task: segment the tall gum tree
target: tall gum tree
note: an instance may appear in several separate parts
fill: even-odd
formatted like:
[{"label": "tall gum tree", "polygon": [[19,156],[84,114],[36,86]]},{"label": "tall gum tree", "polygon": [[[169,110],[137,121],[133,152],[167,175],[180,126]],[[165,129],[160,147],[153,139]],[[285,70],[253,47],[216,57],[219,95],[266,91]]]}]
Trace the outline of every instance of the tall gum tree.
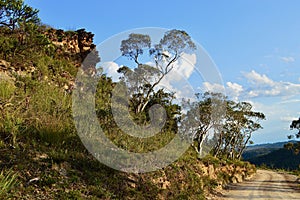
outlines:
[{"label": "tall gum tree", "polygon": [[222,130],[219,135],[218,143],[216,145],[214,149],[214,156],[220,155],[221,153],[229,158],[235,158],[240,159],[242,154],[244,151],[248,143],[252,143],[250,139],[251,139],[253,133],[259,129],[263,128],[260,123],[261,120],[265,120],[265,115],[260,112],[253,111],[253,108],[251,104],[247,102],[236,102],[229,100],[227,100],[226,116]]},{"label": "tall gum tree", "polygon": [[[191,52],[196,49],[196,46],[189,35],[184,31],[175,29],[166,32],[165,34],[158,44],[151,48],[151,38],[147,35],[133,33],[129,35],[128,39],[122,41],[120,49],[122,53],[122,55],[134,61],[137,66],[134,70],[127,67],[123,67],[118,70],[118,72],[123,74],[122,80],[133,94],[135,98],[135,113],[140,113],[144,111],[150,101],[150,97],[154,94],[156,88],[165,76],[171,72],[174,68],[174,63],[186,52]],[[149,56],[153,58],[154,62],[154,66],[145,65],[139,61],[140,56],[144,54],[146,50],[148,50]]]}]

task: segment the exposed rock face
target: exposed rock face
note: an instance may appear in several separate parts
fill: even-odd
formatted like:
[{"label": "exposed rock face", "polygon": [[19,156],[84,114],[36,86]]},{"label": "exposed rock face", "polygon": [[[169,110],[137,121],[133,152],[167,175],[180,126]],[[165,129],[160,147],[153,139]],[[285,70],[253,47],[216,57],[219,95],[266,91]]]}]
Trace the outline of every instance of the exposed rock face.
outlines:
[{"label": "exposed rock face", "polygon": [[91,52],[96,47],[93,43],[93,39],[94,35],[90,32],[85,31],[85,29],[80,29],[76,31],[64,31],[60,29],[56,30],[51,28],[46,31],[45,34],[59,49],[60,50],[66,53],[74,54],[77,53],[82,53]]},{"label": "exposed rock face", "polygon": [[[245,179],[255,173],[255,167],[244,167],[233,165],[235,164],[219,166],[217,167],[211,164],[207,166],[206,165],[202,165],[200,166],[202,170],[203,174],[203,176],[206,176],[212,179],[216,180],[218,187],[223,187],[227,185],[225,184],[231,183],[235,183],[244,181]],[[218,176],[224,177],[222,178],[218,178]]]},{"label": "exposed rock face", "polygon": [[[60,55],[64,56],[70,59],[74,62],[75,66],[77,67],[81,66],[82,63],[89,53],[96,51],[96,46],[97,45],[93,44],[93,39],[94,35],[90,32],[85,31],[85,29],[80,29],[76,31],[64,31],[60,29],[59,30],[53,29],[51,28],[46,31],[45,34],[52,42],[56,47],[56,52]],[[97,63],[99,60],[99,58],[97,54]]]},{"label": "exposed rock face", "polygon": [[[76,68],[82,67],[82,69],[90,75],[96,74],[96,70],[95,66],[100,60],[99,54],[96,50],[96,46],[93,42],[94,33],[88,32],[84,29],[80,29],[76,31],[70,31],[58,30],[51,28],[44,31],[43,34],[52,42],[55,52],[54,57],[62,57],[67,60]],[[37,64],[33,62],[23,63],[14,63],[10,64],[9,62],[0,59],[0,69],[1,77],[13,77],[12,73],[13,74],[17,74],[21,76],[37,76],[38,80],[49,80],[51,83],[52,78],[42,74],[37,68]],[[58,86],[69,92],[73,91],[75,85],[74,81],[74,77],[72,77],[68,71],[62,71],[58,72],[51,64],[47,67],[53,72],[53,76],[57,78],[63,78],[65,81],[61,83]]]},{"label": "exposed rock face", "polygon": [[[92,72],[90,73],[95,73],[95,65],[101,60],[96,50],[96,46],[93,42],[94,33],[88,32],[84,29],[80,29],[76,31],[65,31],[60,29],[58,30],[52,28],[45,30],[44,34],[52,43],[55,46],[56,56],[62,56],[66,59],[73,63],[75,68],[81,67],[83,62],[84,62],[86,57],[89,56],[88,62],[85,63],[84,67]],[[4,72],[9,74],[11,72],[15,72],[21,75],[26,75],[31,73],[35,71],[34,63],[18,63],[10,64],[9,62],[0,59],[0,72]]]}]

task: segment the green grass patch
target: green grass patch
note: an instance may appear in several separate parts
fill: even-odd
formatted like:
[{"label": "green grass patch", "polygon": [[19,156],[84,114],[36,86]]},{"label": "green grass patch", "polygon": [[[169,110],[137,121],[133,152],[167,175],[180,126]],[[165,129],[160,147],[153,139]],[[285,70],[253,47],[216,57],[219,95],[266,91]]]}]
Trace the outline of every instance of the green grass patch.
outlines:
[{"label": "green grass patch", "polygon": [[17,177],[18,179],[18,174],[12,170],[8,170],[6,171],[2,170],[0,173],[0,198],[4,198],[8,196],[8,192],[14,187],[16,186],[18,182]]}]

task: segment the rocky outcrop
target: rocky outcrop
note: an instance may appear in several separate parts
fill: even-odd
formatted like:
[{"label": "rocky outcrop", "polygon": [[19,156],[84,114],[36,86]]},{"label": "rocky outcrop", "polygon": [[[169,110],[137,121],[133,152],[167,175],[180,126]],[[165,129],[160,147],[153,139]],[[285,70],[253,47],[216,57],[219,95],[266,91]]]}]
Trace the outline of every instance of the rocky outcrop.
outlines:
[{"label": "rocky outcrop", "polygon": [[[85,59],[89,54],[92,54],[91,58],[92,62],[89,62],[86,68],[93,69],[96,63],[100,61],[98,53],[96,50],[96,46],[93,42],[94,34],[90,32],[88,32],[84,29],[80,29],[75,31],[66,31],[58,29],[49,28],[42,33],[52,42],[55,52],[55,56],[59,57],[63,57],[68,60],[73,64],[75,68],[81,67],[81,66]],[[0,60],[0,72],[5,72],[7,73],[16,72],[21,75],[26,75],[34,72],[35,68],[35,63],[19,63],[17,62],[12,64],[4,60]]]},{"label": "rocky outcrop", "polygon": [[84,29],[80,29],[75,31],[66,31],[59,29],[57,30],[53,28],[49,29],[44,33],[53,44],[55,45],[56,49],[56,53],[61,56],[63,56],[69,59],[74,62],[75,66],[75,67],[79,67],[90,52],[96,51],[96,46],[97,45],[93,44],[93,40],[94,34],[90,32],[88,32]]},{"label": "rocky outcrop", "polygon": [[[157,199],[168,199],[168,193],[174,193],[174,190],[180,191],[183,193],[190,192],[189,194],[196,192],[203,191],[205,196],[209,198],[214,196],[215,193],[222,190],[224,188],[226,188],[229,183],[241,182],[255,174],[255,166],[250,164],[237,161],[222,161],[215,159],[211,159],[203,162],[199,160],[195,161],[190,161],[187,163],[181,163],[173,164],[165,169],[158,171],[154,173],[149,176],[146,174],[140,175],[136,174],[132,174],[128,175],[128,188],[136,188],[141,186],[142,181],[152,183],[158,190]],[[199,199],[197,198],[191,197],[191,199]],[[194,187],[195,183],[198,186]],[[198,190],[194,188],[200,188]],[[194,190],[192,192],[188,190]]]},{"label": "rocky outcrop", "polygon": [[254,165],[248,164],[243,165],[231,164],[216,165],[216,166],[212,164],[206,165],[202,164],[201,167],[203,173],[202,175],[209,178],[211,180],[215,181],[216,184],[219,189],[226,187],[228,183],[237,183],[242,182],[246,179],[251,177],[256,171],[256,169]]},{"label": "rocky outcrop", "polygon": [[[83,70],[89,74],[96,74],[96,70],[95,65],[101,60],[96,50],[96,46],[93,42],[94,34],[90,32],[88,32],[84,29],[80,29],[75,31],[66,31],[59,29],[48,28],[48,29],[41,31],[52,44],[48,45],[54,52],[53,56],[59,60],[62,58],[68,61],[71,66],[74,66],[75,70],[69,70],[74,72],[77,68],[82,67]],[[39,80],[44,80],[49,82],[49,84],[54,84],[64,89],[65,91],[70,92],[73,90],[75,85],[74,80],[75,77],[72,76],[69,71],[65,70],[61,70],[60,66],[54,66],[53,64],[49,64],[48,69],[50,74],[44,74],[39,68],[38,63],[34,61],[24,62],[24,63],[17,61],[11,63],[0,59],[0,69],[1,77],[9,77],[12,79],[16,74],[22,76],[30,76],[35,78]]]},{"label": "rocky outcrop", "polygon": [[35,69],[36,68],[32,66],[16,65],[11,65],[11,63],[6,61],[7,60],[0,60],[0,72],[2,75],[5,74],[9,77],[12,78],[12,73],[15,73],[22,76],[26,76],[28,74],[32,73]]}]

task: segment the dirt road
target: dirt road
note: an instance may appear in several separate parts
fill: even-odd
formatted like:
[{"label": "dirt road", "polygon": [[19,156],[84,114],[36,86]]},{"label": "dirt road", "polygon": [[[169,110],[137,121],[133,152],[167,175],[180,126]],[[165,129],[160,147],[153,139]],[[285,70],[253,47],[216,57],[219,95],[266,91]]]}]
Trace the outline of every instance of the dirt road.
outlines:
[{"label": "dirt road", "polygon": [[289,175],[287,174],[264,170],[258,170],[256,175],[255,175],[249,180],[242,182],[244,183],[233,184],[228,187],[228,190],[223,193],[224,197],[219,198],[225,200],[237,200],[250,199],[267,200],[286,199],[284,200],[296,199],[300,200],[300,184],[297,180],[296,176]]}]

